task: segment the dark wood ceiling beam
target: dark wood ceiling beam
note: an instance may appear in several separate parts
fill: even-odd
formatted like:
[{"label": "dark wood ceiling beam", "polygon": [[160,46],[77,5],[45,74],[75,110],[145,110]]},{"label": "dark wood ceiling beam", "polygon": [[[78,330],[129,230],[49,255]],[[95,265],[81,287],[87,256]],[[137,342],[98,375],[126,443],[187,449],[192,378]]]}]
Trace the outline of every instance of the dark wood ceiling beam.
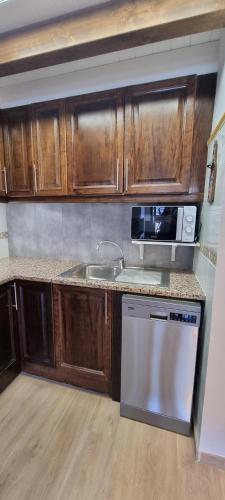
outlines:
[{"label": "dark wood ceiling beam", "polygon": [[40,25],[36,25],[19,31],[10,33],[0,37],[0,77],[26,71],[111,52],[186,35],[225,27],[225,0],[204,0],[157,0],[121,1],[108,2],[103,7],[74,16],[69,16]]}]

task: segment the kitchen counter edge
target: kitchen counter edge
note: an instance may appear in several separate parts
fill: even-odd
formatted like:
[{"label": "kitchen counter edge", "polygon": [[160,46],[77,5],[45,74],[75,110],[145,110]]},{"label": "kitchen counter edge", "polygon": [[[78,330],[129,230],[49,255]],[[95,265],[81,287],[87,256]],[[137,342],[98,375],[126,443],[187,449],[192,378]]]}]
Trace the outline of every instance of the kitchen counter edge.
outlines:
[{"label": "kitchen counter edge", "polygon": [[138,294],[181,299],[205,301],[205,295],[195,275],[192,271],[169,271],[169,285],[165,287],[160,287],[148,285],[121,283],[117,283],[109,281],[80,279],[81,278],[74,278],[60,277],[60,274],[79,264],[79,262],[48,259],[38,259],[9,257],[0,259],[0,286],[15,280],[24,280],[50,283],[58,285],[65,285],[99,289]]}]

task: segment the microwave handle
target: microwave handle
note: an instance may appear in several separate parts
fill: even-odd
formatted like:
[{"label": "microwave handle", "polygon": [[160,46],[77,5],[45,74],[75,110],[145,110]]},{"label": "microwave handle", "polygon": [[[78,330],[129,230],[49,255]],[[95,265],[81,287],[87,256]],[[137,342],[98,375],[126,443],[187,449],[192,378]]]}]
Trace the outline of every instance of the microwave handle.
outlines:
[{"label": "microwave handle", "polygon": [[176,241],[181,241],[182,239],[183,220],[184,211],[183,207],[178,207],[177,218],[177,222],[176,237]]}]

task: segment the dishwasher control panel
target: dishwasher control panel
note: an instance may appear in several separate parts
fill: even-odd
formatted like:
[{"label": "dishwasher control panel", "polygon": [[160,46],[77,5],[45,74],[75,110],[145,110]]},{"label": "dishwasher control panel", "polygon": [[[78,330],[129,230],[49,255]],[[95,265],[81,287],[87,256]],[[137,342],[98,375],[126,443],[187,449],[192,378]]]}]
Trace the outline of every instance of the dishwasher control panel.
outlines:
[{"label": "dishwasher control panel", "polygon": [[170,312],[170,320],[179,322],[183,322],[192,324],[196,325],[197,321],[197,316],[195,315],[184,313]]},{"label": "dishwasher control panel", "polygon": [[143,319],[154,321],[159,321],[177,324],[189,327],[200,327],[201,308],[200,304],[196,302],[189,302],[179,301],[172,299],[162,299],[150,297],[146,297],[123,295],[123,316],[135,317],[139,317]]}]

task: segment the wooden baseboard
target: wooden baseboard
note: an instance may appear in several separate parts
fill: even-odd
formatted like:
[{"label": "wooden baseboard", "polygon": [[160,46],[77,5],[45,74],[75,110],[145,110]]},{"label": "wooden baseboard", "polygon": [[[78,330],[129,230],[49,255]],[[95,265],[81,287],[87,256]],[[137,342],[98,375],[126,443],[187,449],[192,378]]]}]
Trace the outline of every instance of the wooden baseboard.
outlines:
[{"label": "wooden baseboard", "polygon": [[220,456],[203,452],[197,452],[196,455],[197,461],[203,464],[211,465],[212,466],[225,470],[225,457]]}]

